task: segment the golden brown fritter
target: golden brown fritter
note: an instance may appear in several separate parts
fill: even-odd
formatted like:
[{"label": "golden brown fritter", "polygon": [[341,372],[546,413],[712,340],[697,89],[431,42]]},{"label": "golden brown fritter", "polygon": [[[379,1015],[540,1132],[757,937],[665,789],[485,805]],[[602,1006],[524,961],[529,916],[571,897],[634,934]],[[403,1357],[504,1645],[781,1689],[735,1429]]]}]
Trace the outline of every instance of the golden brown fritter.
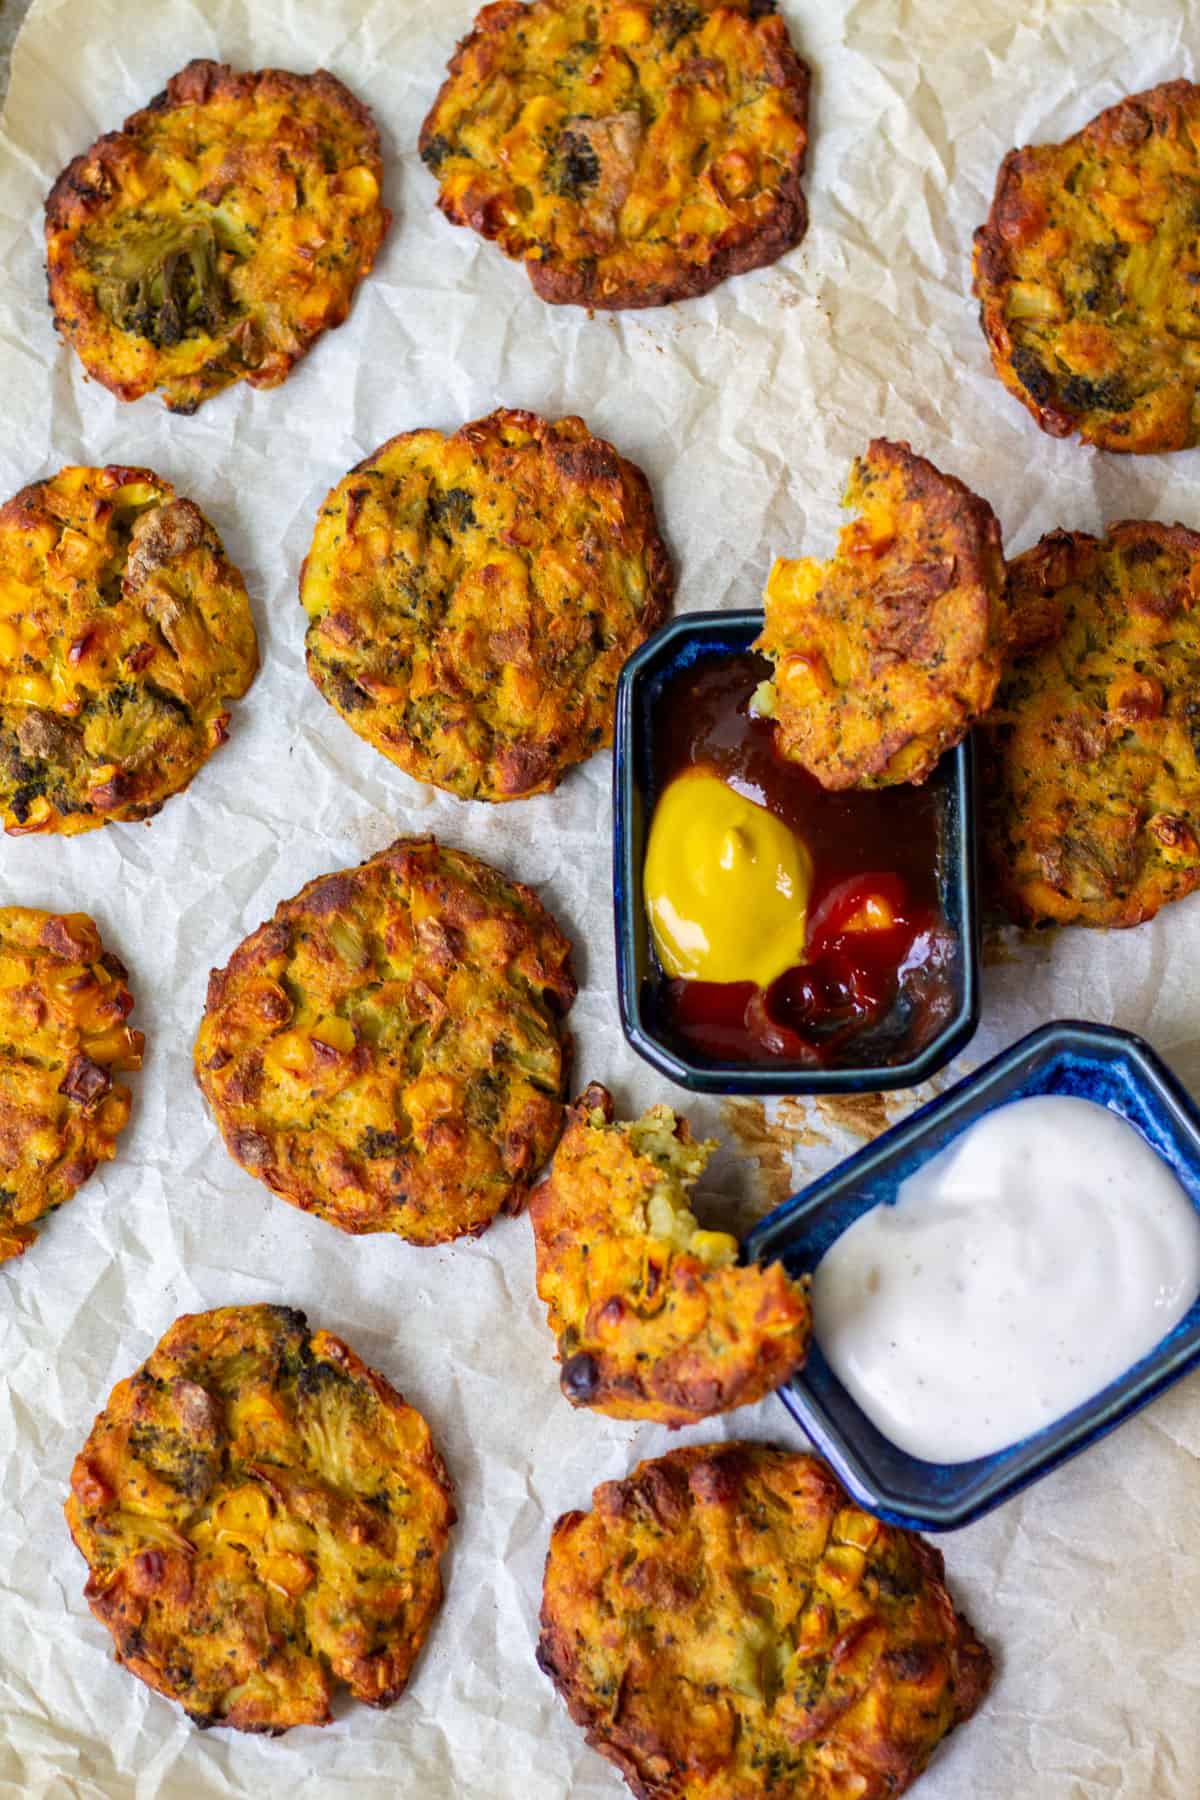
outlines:
[{"label": "golden brown fritter", "polygon": [[1000,677],[1009,628],[1000,528],[988,503],[900,443],[877,439],[853,466],[844,504],[861,515],[844,527],[832,562],[777,560],[766,591],[764,631],[755,646],[776,664],[773,681],[760,690],[759,706],[776,721],[775,744],[781,755],[801,764],[829,790],[923,782],[991,703]]},{"label": "golden brown fritter", "polygon": [[781,1265],[737,1267],[738,1241],[726,1233],[700,1229],[688,1206],[688,1191],[700,1175],[716,1143],[693,1140],[687,1121],[660,1104],[635,1123],[613,1125],[613,1097],[594,1083],[572,1109],[548,1176],[529,1201],[537,1255],[537,1285],[558,1343],[562,1391],[571,1402],[618,1418],[650,1420],[676,1428],[757,1400],[778,1387],[804,1362],[812,1330],[806,1287],[789,1279]]},{"label": "golden brown fritter", "polygon": [[0,816],[8,833],[78,833],[118,820],[146,820],[186,785],[227,736],[229,702],[245,694],[258,667],[257,641],[242,575],[227,559],[216,531],[196,506],[147,469],[70,467],[21,491],[0,509]]},{"label": "golden brown fritter", "polygon": [[301,576],[300,597],[308,614],[307,655],[310,677],[352,729],[411,775],[464,798],[504,801],[552,790],[568,768],[611,742],[617,678],[628,657],[663,619],[673,592],[673,572],[658,531],[649,486],[640,471],[573,417],[550,423],[528,412],[501,410],[446,437],[431,429],[398,435],[356,468],[327,496]]},{"label": "golden brown fritter", "polygon": [[448,219],[497,241],[508,256],[524,260],[536,293],[547,301],[610,309],[656,306],[706,293],[728,277],[774,262],[801,241],[808,221],[801,185],[807,141],[809,71],[795,52],[772,0],[502,0],[484,7],[450,63],[449,75],[420,133],[421,156],[440,182],[439,206]]},{"label": "golden brown fritter", "polygon": [[330,1723],[329,1697],[344,1683],[354,1698],[381,1709],[399,1699],[442,1600],[439,1560],[455,1517],[449,1478],[422,1416],[335,1335],[309,1332],[304,1313],[280,1306],[231,1306],[178,1319],[135,1375],[116,1385],[74,1465],[66,1514],[73,1540],[90,1567],[84,1597],[114,1639],[117,1658],[152,1689],[181,1703],[196,1724],[276,1734],[294,1725]]},{"label": "golden brown fritter", "polygon": [[1001,166],[989,220],[975,235],[974,290],[997,373],[1045,431],[1060,438],[1077,431],[1082,441],[1112,451],[1145,453],[1185,448],[1200,443],[1197,342],[1200,337],[1200,240],[1196,230],[1200,196],[1200,87],[1180,79],[1119,101],[1065,142],[1010,151]]},{"label": "golden brown fritter", "polygon": [[70,1198],[102,1161],[111,1160],[130,1113],[131,1093],[112,1076],[141,1067],[144,1035],[124,1024],[134,1005],[122,963],[104,951],[94,922],[84,914],[59,915],[18,906],[0,907],[0,1263],[20,1255],[35,1240],[34,1224]]},{"label": "golden brown fritter", "polygon": [[533,893],[474,857],[424,838],[406,838],[356,868],[313,880],[237,948],[225,969],[213,971],[195,1051],[196,1075],[234,1159],[285,1199],[350,1233],[392,1232],[414,1243],[431,1244],[484,1231],[498,1213],[519,1211],[529,1186],[558,1140],[572,1044],[561,1020],[575,997],[568,942]]},{"label": "golden brown fritter", "polygon": [[329,72],[301,75],[271,70],[237,74],[227,66],[198,58],[170,79],[164,92],[68,165],[46,199],[46,231],[49,295],[58,327],[90,374],[126,402],[160,389],[170,410],[191,414],[211,395],[242,379],[257,387],[277,387],[325,330],[343,323],[359,281],[369,272],[391,219],[379,199],[382,174],[380,139],[369,111]]},{"label": "golden brown fritter", "polygon": [[639,1800],[894,1800],[917,1778],[944,1735],[975,1712],[991,1680],[991,1658],[946,1594],[943,1559],[934,1547],[855,1508],[825,1465],[813,1457],[747,1442],[677,1450],[595,1490],[592,1513],[567,1512],[554,1527],[546,1566],[538,1658],[593,1747],[615,1764]]},{"label": "golden brown fritter", "polygon": [[1134,926],[1200,885],[1200,534],[1178,526],[1130,520],[1111,526],[1105,539],[1061,531],[1052,533],[1009,565],[1016,640],[1013,658],[984,731],[984,833],[994,890],[1014,917],[1025,923],[1056,922],[1106,926]]}]

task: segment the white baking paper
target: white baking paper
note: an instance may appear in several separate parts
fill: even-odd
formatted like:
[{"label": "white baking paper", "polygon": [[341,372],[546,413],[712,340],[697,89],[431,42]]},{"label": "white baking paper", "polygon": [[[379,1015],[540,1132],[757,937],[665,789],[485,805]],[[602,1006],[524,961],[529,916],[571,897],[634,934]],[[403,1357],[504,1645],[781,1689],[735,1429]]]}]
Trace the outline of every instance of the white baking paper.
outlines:
[{"label": "white baking paper", "polygon": [[[1162,0],[788,0],[783,9],[815,71],[809,236],[799,252],[702,300],[655,313],[593,318],[540,304],[520,267],[439,217],[414,141],[473,0],[36,0],[17,44],[0,155],[0,493],[74,462],[148,463],[196,498],[247,575],[265,662],[223,751],[151,825],[0,844],[0,899],[91,913],[130,968],[148,1053],[121,1152],[0,1276],[0,1795],[32,1800],[300,1796],[444,1800],[617,1800],[621,1782],[585,1745],[533,1662],[542,1561],[552,1518],[672,1439],[572,1411],[559,1395],[525,1219],[502,1221],[479,1242],[430,1252],[385,1237],[351,1239],[277,1201],[226,1156],[190,1077],[190,1051],[209,968],[313,875],[358,861],[404,832],[433,830],[535,885],[578,946],[577,1080],[604,1079],[627,1112],[673,1092],[624,1047],[613,996],[608,755],[572,774],[556,795],[494,810],[420,788],[358,741],[305,679],[296,577],[320,499],[349,467],[396,431],[451,427],[502,404],[581,414],[649,472],[680,571],[680,608],[755,605],[774,554],[829,552],[848,462],[877,431],[903,438],[991,498],[1014,551],[1055,525],[1092,530],[1121,515],[1200,523],[1199,453],[1123,461],[1045,438],[993,377],[968,290],[970,241],[1009,145],[1065,135],[1124,92],[1194,71],[1200,4]],[[262,1299],[289,1302],[344,1336],[428,1415],[455,1478],[460,1509],[443,1610],[407,1696],[387,1714],[340,1704],[336,1724],[271,1741],[198,1730],[116,1665],[81,1596],[85,1571],[60,1518],[70,1465],[97,1409],[181,1311]],[[156,92],[192,56],[334,71],[373,106],[385,138],[393,232],[351,315],[276,392],[228,391],[188,420],[152,399],[123,406],[84,375],[52,330],[42,273],[41,200],[66,160]],[[982,1523],[944,1540],[954,1591],[996,1653],[1000,1676],[983,1712],[945,1747],[919,1788],[924,1800],[1189,1800],[1200,1793],[1199,1381],[1193,1378],[1103,1444]],[[985,1023],[960,1070],[1054,1015],[1079,1015],[1138,1028],[1200,1090],[1200,898],[1125,936],[1075,931],[1014,946],[985,972]],[[892,1099],[832,1108],[688,1105],[730,1147],[711,1171],[712,1211],[740,1220],[849,1151],[905,1104]],[[682,1437],[798,1437],[777,1401]]]}]

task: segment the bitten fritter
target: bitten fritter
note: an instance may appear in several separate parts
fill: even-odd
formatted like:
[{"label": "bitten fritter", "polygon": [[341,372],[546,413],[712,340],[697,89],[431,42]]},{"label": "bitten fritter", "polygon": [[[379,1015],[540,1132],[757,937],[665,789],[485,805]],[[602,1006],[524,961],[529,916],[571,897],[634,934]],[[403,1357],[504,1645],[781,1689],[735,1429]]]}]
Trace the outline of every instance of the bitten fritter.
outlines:
[{"label": "bitten fritter", "polygon": [[1083,442],[1111,451],[1145,453],[1183,449],[1200,442],[1196,340],[1200,333],[1200,239],[1197,235],[1197,195],[1200,191],[1200,87],[1178,79],[1118,102],[1065,142],[1012,150],[1001,165],[989,219],[975,237],[974,287],[996,372],[1046,432],[1059,438],[1077,432]]},{"label": "bitten fritter", "polygon": [[197,507],[148,469],[70,467],[21,491],[0,509],[0,814],[7,832],[76,834],[114,821],[147,820],[190,781],[228,734],[228,703],[246,694],[258,667],[257,641],[243,577],[226,557],[217,533]]},{"label": "bitten fritter", "polygon": [[90,1567],[84,1597],[114,1640],[117,1659],[151,1688],[182,1705],[196,1724],[275,1734],[295,1725],[330,1723],[329,1698],[343,1683],[355,1699],[383,1709],[400,1698],[442,1600],[440,1560],[455,1516],[450,1481],[424,1419],[382,1378],[328,1331],[309,1332],[304,1313],[278,1305],[227,1307],[178,1319],[135,1375],[117,1384],[74,1465],[66,1514],[73,1540]]},{"label": "bitten fritter", "polygon": [[729,277],[773,262],[801,241],[808,221],[801,183],[807,144],[809,70],[796,54],[772,0],[501,0],[484,7],[450,63],[449,75],[422,129],[419,151],[440,184],[439,206],[448,219],[497,241],[508,256],[524,260],[536,293],[546,301],[609,309],[655,306],[704,294]]},{"label": "bitten fritter", "polygon": [[234,1159],[283,1198],[350,1233],[392,1232],[416,1244],[432,1244],[483,1232],[499,1212],[517,1212],[559,1137],[572,1045],[562,1021],[576,993],[567,941],[534,894],[474,857],[424,838],[406,838],[356,868],[315,879],[239,946],[224,969],[213,971],[195,1051],[196,1075]]},{"label": "bitten fritter", "polygon": [[879,439],[854,464],[844,504],[860,514],[842,530],[832,562],[777,560],[766,591],[764,631],[754,647],[773,660],[775,677],[760,690],[758,706],[774,720],[778,753],[803,766],[828,790],[923,782],[993,701],[1010,632],[999,524],[987,502],[902,444]]},{"label": "bitten fritter", "polygon": [[569,767],[611,743],[617,680],[626,659],[662,620],[674,590],[673,570],[658,532],[650,489],[642,473],[574,416],[550,423],[528,412],[501,410],[446,437],[432,429],[398,435],[356,468],[327,496],[301,576],[300,596],[309,618],[306,643],[309,676],[354,731],[409,774],[463,798],[506,801],[552,790]]},{"label": "bitten fritter", "polygon": [[984,835],[994,890],[1017,921],[1134,926],[1200,885],[1200,534],[1180,526],[1128,520],[1110,527],[1105,539],[1061,531],[1051,533],[1010,565],[1016,641],[1013,658],[984,731]]},{"label": "bitten fritter", "polygon": [[380,202],[382,167],[379,135],[368,110],[329,72],[299,75],[276,70],[236,73],[228,66],[199,58],[170,79],[163,93],[72,161],[57,180],[45,204],[49,297],[58,327],[91,375],[126,402],[160,389],[170,410],[190,414],[219,390],[244,379],[257,388],[278,386],[324,331],[343,323],[358,284],[370,270],[391,218]]},{"label": "bitten fritter", "polygon": [[36,1223],[72,1196],[102,1161],[111,1160],[132,1108],[130,1089],[113,1081],[113,1075],[141,1068],[144,1035],[124,1024],[134,1005],[121,962],[103,949],[95,923],[84,914],[59,915],[18,906],[0,907],[0,1263],[20,1255],[34,1241]]},{"label": "bitten fritter", "polygon": [[894,1800],[919,1776],[942,1738],[978,1708],[991,1680],[991,1657],[946,1593],[942,1555],[919,1537],[884,1524],[854,1506],[825,1465],[813,1457],[748,1442],[677,1450],[595,1490],[592,1513],[565,1513],[554,1527],[546,1565],[538,1658],[593,1747],[615,1764],[639,1800]]},{"label": "bitten fritter", "polygon": [[805,1360],[812,1330],[807,1288],[789,1278],[781,1265],[737,1267],[738,1241],[728,1233],[699,1229],[687,1196],[717,1145],[693,1139],[687,1121],[662,1104],[632,1124],[613,1124],[613,1097],[593,1083],[573,1108],[547,1177],[529,1202],[537,1256],[537,1286],[558,1342],[562,1390],[571,1403],[613,1416],[679,1427],[758,1400],[784,1382]]}]

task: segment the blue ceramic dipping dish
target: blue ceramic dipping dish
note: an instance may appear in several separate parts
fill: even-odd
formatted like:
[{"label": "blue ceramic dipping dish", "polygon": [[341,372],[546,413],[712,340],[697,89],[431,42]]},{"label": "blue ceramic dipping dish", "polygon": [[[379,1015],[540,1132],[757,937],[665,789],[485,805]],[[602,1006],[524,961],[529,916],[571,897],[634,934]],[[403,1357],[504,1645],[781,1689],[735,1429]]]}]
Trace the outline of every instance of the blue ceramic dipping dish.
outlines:
[{"label": "blue ceramic dipping dish", "polygon": [[[858,1218],[878,1204],[892,1204],[902,1181],[983,1115],[1011,1101],[1040,1094],[1072,1095],[1102,1104],[1131,1122],[1172,1170],[1200,1210],[1200,1109],[1144,1041],[1117,1028],[1064,1020],[1040,1028],[770,1214],[752,1231],[743,1248],[746,1260],[782,1259],[793,1276],[812,1271],[836,1239]],[[900,1450],[879,1432],[831,1372],[815,1342],[805,1368],[779,1396],[861,1504],[888,1521],[921,1530],[945,1531],[971,1523],[1104,1436],[1200,1362],[1200,1300],[1158,1347],[1093,1398],[1028,1439],[990,1456],[956,1466],[926,1463]]]},{"label": "blue ceramic dipping dish", "polygon": [[939,877],[939,907],[960,948],[953,972],[953,1011],[943,1027],[919,1052],[904,1061],[816,1069],[781,1058],[768,1066],[722,1061],[682,1049],[666,1032],[657,999],[664,979],[655,958],[644,901],[643,870],[649,824],[661,784],[654,757],[654,714],[666,684],[705,660],[718,661],[746,653],[762,630],[763,614],[751,611],[686,613],[666,625],[635,653],[623,670],[617,695],[614,770],[614,878],[617,976],[621,1021],[627,1039],[644,1059],[681,1086],[698,1091],[729,1094],[789,1094],[869,1092],[915,1086],[944,1066],[973,1035],[979,1020],[979,965],[974,756],[969,740],[944,757],[928,784],[938,803],[941,846]]}]

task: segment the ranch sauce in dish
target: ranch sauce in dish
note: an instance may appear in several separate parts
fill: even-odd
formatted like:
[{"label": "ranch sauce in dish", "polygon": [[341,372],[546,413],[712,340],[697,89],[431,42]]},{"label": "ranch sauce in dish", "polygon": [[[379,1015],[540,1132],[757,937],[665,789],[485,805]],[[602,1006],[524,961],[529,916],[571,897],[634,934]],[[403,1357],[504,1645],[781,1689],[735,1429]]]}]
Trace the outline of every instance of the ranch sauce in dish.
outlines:
[{"label": "ranch sauce in dish", "polygon": [[1090,1100],[1046,1095],[1015,1101],[982,1118],[900,1185],[895,1205],[877,1205],[836,1240],[814,1272],[814,1335],[832,1370],[879,1430],[903,1451],[933,1463],[961,1463],[996,1452],[1042,1429],[1089,1399],[1151,1351],[1186,1315],[1200,1291],[1200,1216],[1171,1170],[1127,1121]]}]

